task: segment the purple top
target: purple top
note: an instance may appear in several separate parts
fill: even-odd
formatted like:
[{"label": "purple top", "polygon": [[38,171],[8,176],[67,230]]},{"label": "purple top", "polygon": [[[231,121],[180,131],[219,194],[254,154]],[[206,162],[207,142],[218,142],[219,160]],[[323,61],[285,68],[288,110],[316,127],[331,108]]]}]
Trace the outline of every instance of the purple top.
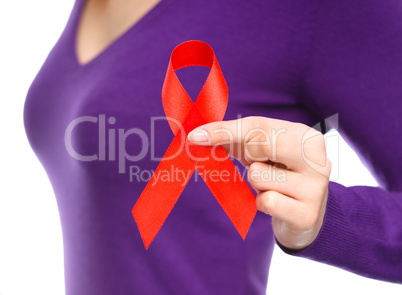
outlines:
[{"label": "purple top", "polygon": [[[75,35],[84,0],[78,0],[74,7],[66,27],[31,86],[26,101],[24,112],[25,128],[32,147],[48,174],[56,196],[62,225],[64,243],[66,295],[140,294],[265,294],[269,265],[275,240],[269,215],[258,213],[244,242],[201,178],[194,175],[149,249],[145,250],[131,212],[132,208],[173,137],[167,121],[154,119],[164,115],[161,99],[161,88],[172,49],[181,42],[194,39],[205,41],[213,47],[229,87],[229,102],[225,119],[257,115],[305,123],[311,126],[334,114],[339,114],[339,131],[358,152],[381,186],[376,188],[362,186],[346,188],[336,183],[330,182],[328,204],[323,227],[317,239],[305,250],[295,253],[282,247],[286,252],[324,262],[369,277],[402,283],[402,143],[400,139],[402,96],[402,8],[399,0],[349,1],[288,0],[278,1],[205,1],[163,0],[98,56],[85,65],[79,65],[75,52]],[[196,97],[209,69],[192,67],[177,71],[178,75],[191,97]]]}]

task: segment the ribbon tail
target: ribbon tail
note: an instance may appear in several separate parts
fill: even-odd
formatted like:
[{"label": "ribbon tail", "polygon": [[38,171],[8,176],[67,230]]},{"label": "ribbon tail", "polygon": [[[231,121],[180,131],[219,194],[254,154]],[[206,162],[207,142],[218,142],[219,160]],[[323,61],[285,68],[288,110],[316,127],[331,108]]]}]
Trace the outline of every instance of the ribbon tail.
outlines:
[{"label": "ribbon tail", "polygon": [[[215,149],[215,155],[220,159],[227,159],[222,161],[213,159],[199,163],[196,168],[222,208],[225,212],[243,239],[244,241],[257,212],[256,199],[250,188],[242,177],[240,173],[232,162],[223,148],[220,146]],[[211,171],[217,171],[216,175],[220,175],[219,179],[212,179]]]},{"label": "ribbon tail", "polygon": [[[145,248],[147,249],[155,237],[173,208],[195,169],[194,164],[188,156],[180,143],[181,135],[180,131],[170,145],[159,165],[134,206],[132,210],[132,213],[142,238]],[[170,171],[186,171],[189,177],[182,179],[170,179],[175,176]],[[168,180],[161,180],[159,176],[164,173],[169,175]]]}]

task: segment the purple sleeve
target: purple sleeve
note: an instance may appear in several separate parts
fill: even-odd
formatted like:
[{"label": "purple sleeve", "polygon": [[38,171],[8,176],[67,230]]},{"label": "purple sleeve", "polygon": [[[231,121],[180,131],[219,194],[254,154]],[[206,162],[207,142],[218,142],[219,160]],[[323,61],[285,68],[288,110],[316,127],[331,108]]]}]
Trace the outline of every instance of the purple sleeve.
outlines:
[{"label": "purple sleeve", "polygon": [[402,5],[399,0],[381,1],[341,1],[324,1],[325,5],[317,8],[316,23],[321,24],[315,26],[307,69],[304,74],[303,97],[303,104],[321,120],[336,114],[339,118],[338,129],[376,179],[381,187],[370,187],[362,186],[346,187],[330,181],[327,208],[323,225],[317,239],[304,250],[296,252],[279,245],[286,253],[319,261],[368,277],[393,282],[402,283],[402,141],[401,137],[402,125]]},{"label": "purple sleeve", "polygon": [[324,223],[316,240],[307,248],[299,252],[288,249],[277,243],[282,250],[291,255],[303,257],[335,266],[368,277],[402,284],[402,194],[389,192],[379,188],[359,186],[347,188],[331,181],[329,189],[329,194]]}]

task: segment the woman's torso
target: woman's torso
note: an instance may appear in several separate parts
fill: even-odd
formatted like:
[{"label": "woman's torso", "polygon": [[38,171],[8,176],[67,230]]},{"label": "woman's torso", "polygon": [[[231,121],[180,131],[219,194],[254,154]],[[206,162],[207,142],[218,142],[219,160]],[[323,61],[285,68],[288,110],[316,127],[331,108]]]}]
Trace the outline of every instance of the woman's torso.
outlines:
[{"label": "woman's torso", "polygon": [[[233,119],[253,115],[269,116],[313,125],[319,120],[307,111],[300,101],[298,80],[303,70],[303,62],[310,39],[309,22],[313,13],[303,1],[203,1],[163,0],[98,55],[83,65],[79,63],[75,48],[78,23],[85,0],[77,0],[66,27],[31,86],[25,103],[24,118],[27,134],[32,147],[48,174],[56,196],[63,230],[66,288],[67,295],[118,294],[264,294],[274,241],[270,217],[261,213],[257,215],[244,242],[201,178],[194,175],[147,252],[130,211],[160,159],[166,150],[173,137],[164,116],[160,93],[171,51],[180,42],[195,39],[205,41],[213,47],[229,88],[229,101],[225,119]],[[208,69],[190,68],[178,70],[178,76],[194,100],[207,75]],[[73,158],[65,137],[67,128],[72,121],[84,117],[82,122],[77,121],[71,137],[71,148],[80,155],[93,156],[94,160],[84,161]],[[126,131],[126,154],[137,155],[145,151],[145,156],[135,161],[119,161],[119,156],[124,153],[122,140]],[[241,174],[246,170],[237,163]]]}]

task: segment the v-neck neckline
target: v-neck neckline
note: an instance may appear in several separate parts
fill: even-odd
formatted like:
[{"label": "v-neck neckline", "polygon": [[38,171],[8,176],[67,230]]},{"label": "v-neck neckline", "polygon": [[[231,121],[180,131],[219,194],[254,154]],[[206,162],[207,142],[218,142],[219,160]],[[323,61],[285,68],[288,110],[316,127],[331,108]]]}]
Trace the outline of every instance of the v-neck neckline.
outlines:
[{"label": "v-neck neckline", "polygon": [[86,68],[94,64],[105,57],[108,53],[114,49],[122,42],[131,34],[135,31],[142,28],[146,23],[147,21],[151,19],[161,11],[165,5],[172,0],[161,0],[156,4],[144,15],[133,24],[115,38],[105,47],[97,54],[85,63],[81,63],[78,56],[77,51],[77,47],[78,31],[83,11],[85,5],[88,0],[81,0],[77,8],[77,11],[74,19],[71,37],[72,39],[72,52],[75,65],[79,68]]}]

